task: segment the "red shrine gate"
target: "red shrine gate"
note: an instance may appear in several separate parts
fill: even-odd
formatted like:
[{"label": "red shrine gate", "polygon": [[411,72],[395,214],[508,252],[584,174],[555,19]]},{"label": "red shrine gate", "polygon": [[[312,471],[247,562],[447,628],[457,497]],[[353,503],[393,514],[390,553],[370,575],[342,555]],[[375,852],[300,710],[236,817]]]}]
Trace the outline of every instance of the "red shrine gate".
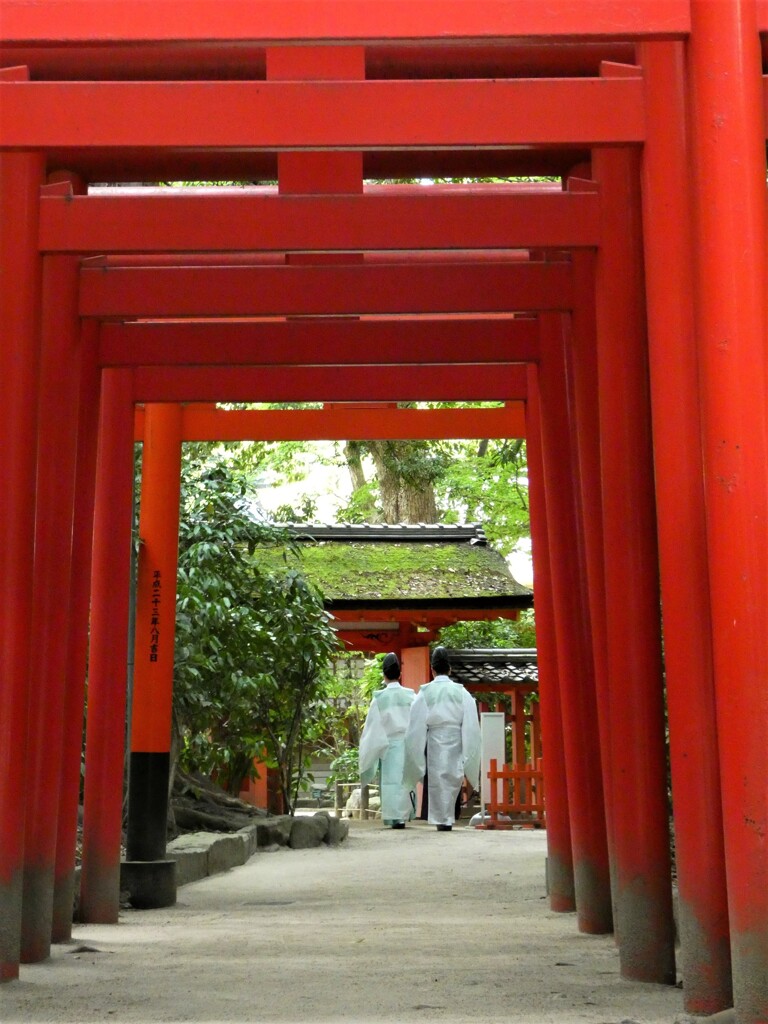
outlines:
[{"label": "red shrine gate", "polygon": [[[5,0],[0,11],[0,432],[2,687],[0,691],[0,974],[9,980],[69,933],[86,644],[90,630],[83,906],[90,921],[117,919],[134,404],[251,401],[499,400],[524,402],[529,452],[552,908],[575,911],[582,931],[618,930],[622,974],[654,982],[674,980],[658,599],[660,569],[686,1008],[705,1013],[734,1003],[740,1024],[768,1019],[768,687],[765,359],[765,0],[550,1],[263,0],[257,7],[234,0],[48,0],[45,5]],[[566,187],[365,185],[370,178],[556,175]],[[90,192],[91,182],[278,181],[276,189]]]}]

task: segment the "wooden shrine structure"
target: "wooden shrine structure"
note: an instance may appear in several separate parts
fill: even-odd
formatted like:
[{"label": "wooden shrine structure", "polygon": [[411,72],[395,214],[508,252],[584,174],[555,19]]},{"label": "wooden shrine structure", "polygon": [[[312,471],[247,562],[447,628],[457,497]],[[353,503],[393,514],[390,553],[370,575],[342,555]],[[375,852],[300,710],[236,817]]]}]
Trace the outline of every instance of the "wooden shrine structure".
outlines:
[{"label": "wooden shrine structure", "polygon": [[[458,622],[519,618],[520,610],[533,607],[533,591],[515,581],[503,555],[489,543],[480,524],[317,524],[293,525],[288,528],[301,548],[301,557],[296,563],[323,594],[325,606],[340,643],[348,650],[372,653],[396,652],[402,664],[405,684],[415,689],[430,679],[429,646],[437,642],[441,630]],[[279,567],[284,552],[277,548],[268,563]]]},{"label": "wooden shrine structure", "polygon": [[[222,436],[216,403],[325,403],[325,409],[285,414],[288,433],[353,436],[473,436],[457,422],[500,410],[440,409],[431,428],[410,408],[384,416],[360,403],[503,401],[528,440],[551,908],[573,911],[582,932],[616,932],[623,975],[653,982],[675,981],[664,716],[666,686],[680,908],[680,961],[687,1009],[704,1014],[734,1004],[739,1024],[768,1020],[768,479],[765,354],[767,0],[109,0],[1,0],[0,25],[0,977],[8,981],[70,933],[86,656],[88,692],[81,908],[88,921],[115,921],[118,915],[134,435],[159,452],[159,472],[143,485],[163,509],[180,439]],[[144,546],[136,635],[158,625],[154,662],[146,645],[134,693],[133,748],[158,767],[167,756],[174,581],[171,532]],[[265,420],[229,431],[284,436]],[[227,186],[166,187],[168,182],[219,182]],[[508,182],[514,176],[554,176],[550,182]]]}]

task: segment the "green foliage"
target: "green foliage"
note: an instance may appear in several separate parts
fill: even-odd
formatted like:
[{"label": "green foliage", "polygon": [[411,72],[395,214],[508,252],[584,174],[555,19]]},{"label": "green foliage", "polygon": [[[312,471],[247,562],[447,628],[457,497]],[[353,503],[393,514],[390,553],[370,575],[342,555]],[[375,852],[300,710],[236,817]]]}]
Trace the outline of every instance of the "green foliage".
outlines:
[{"label": "green foliage", "polygon": [[304,773],[304,745],[308,728],[308,707],[322,685],[323,674],[336,642],[320,597],[296,568],[278,573],[263,572],[253,560],[254,550],[272,543],[292,551],[293,542],[284,533],[257,523],[249,513],[246,475],[207,446],[193,446],[184,455],[178,582],[176,658],[174,688],[175,713],[181,735],[183,766],[215,775],[237,793],[256,756],[279,769],[284,798],[290,809]]},{"label": "green foliage", "polygon": [[378,522],[382,521],[382,516],[379,487],[377,480],[371,480],[354,490],[346,503],[340,506],[337,511],[338,522],[355,524]]},{"label": "green foliage", "polygon": [[533,609],[526,609],[521,612],[517,620],[500,619],[469,622],[460,622],[442,629],[440,633],[440,643],[447,647],[459,649],[478,648],[536,648],[535,620]]},{"label": "green foliage", "polygon": [[509,554],[521,537],[529,535],[529,518],[526,453],[524,441],[492,440],[479,445],[475,442],[452,442],[453,457],[436,485],[438,503],[446,510],[446,521],[482,522],[488,539],[504,554]]},{"label": "green foliage", "polygon": [[382,675],[380,666],[383,655],[367,663],[361,674],[358,668],[360,656],[348,651],[334,657],[333,671],[326,683],[322,698],[313,705],[313,717],[317,725],[318,737],[314,752],[331,760],[330,782],[345,781],[358,776],[358,747],[369,705],[374,691],[381,683]]},{"label": "green foliage", "polygon": [[333,783],[340,781],[351,781],[356,780],[359,776],[359,752],[357,747],[348,746],[342,751],[331,761],[330,766],[329,780]]}]

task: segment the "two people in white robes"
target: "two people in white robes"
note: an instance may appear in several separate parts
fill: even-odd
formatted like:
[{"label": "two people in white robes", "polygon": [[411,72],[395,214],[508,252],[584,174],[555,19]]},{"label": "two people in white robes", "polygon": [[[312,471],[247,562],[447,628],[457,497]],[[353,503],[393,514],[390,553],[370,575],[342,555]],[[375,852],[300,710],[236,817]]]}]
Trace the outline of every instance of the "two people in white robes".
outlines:
[{"label": "two people in white robes", "polygon": [[444,646],[433,650],[431,661],[433,680],[421,687],[417,695],[399,684],[400,668],[396,654],[386,655],[382,668],[387,686],[375,694],[367,717],[360,744],[360,767],[362,784],[369,784],[380,771],[382,820],[393,828],[402,828],[414,815],[416,784],[427,775],[428,820],[440,831],[450,831],[455,820],[455,807],[465,776],[474,790],[479,787],[480,761],[480,729],[476,701],[463,686],[449,678],[450,663]]}]

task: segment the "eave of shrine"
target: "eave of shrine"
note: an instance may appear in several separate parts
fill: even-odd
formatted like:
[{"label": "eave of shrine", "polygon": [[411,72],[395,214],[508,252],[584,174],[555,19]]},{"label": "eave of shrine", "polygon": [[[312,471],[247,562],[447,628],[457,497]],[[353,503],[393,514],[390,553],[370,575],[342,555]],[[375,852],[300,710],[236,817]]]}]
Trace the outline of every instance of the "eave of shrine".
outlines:
[{"label": "eave of shrine", "polygon": [[[297,566],[320,589],[340,640],[352,649],[379,651],[405,646],[423,646],[433,641],[438,631],[454,622],[518,617],[520,610],[533,605],[533,592],[515,581],[502,555],[490,546],[478,524],[466,526],[407,524],[392,526],[366,524],[325,526],[313,525],[290,527],[301,546]],[[257,552],[258,563],[269,568],[283,564],[280,550],[266,548]]]}]

